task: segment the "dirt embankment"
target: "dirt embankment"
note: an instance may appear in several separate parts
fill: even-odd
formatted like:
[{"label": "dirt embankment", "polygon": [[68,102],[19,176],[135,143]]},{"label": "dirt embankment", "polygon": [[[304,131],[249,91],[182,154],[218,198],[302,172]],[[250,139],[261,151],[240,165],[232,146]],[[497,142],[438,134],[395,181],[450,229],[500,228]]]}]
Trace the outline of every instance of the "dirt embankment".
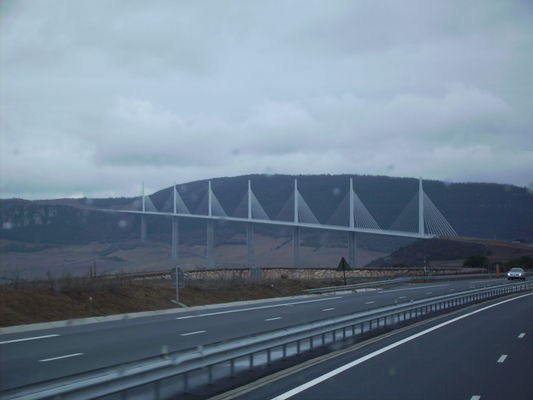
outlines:
[{"label": "dirt embankment", "polygon": [[[59,281],[20,284],[0,287],[0,327],[42,322],[163,309],[178,307],[171,300],[175,299],[175,289],[171,287],[168,281],[108,280],[84,278]],[[199,282],[180,289],[180,301],[189,306],[296,295],[302,294],[302,290],[326,285],[321,282],[281,279],[276,281],[258,282],[232,281],[218,282]],[[331,280],[326,283],[331,286]]]}]

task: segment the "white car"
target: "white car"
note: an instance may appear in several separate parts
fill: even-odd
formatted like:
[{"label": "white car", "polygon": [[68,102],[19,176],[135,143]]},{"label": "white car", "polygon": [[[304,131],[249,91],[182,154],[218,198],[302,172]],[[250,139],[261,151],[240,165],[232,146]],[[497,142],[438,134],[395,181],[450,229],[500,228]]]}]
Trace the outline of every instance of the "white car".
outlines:
[{"label": "white car", "polygon": [[525,271],[521,268],[512,268],[507,274],[507,276],[508,280],[519,279],[524,280],[526,279],[526,275]]}]

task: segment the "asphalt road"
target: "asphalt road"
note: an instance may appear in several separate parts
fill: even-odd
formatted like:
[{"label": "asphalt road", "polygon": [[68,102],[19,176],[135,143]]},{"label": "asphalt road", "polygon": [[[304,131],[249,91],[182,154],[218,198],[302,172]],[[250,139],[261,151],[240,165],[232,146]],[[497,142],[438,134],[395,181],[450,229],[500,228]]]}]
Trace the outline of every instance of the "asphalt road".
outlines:
[{"label": "asphalt road", "polygon": [[300,371],[240,396],[238,400],[273,399],[277,400],[330,399],[459,399],[470,400],[533,399],[533,294],[516,295],[513,299],[497,300],[471,308],[460,313],[398,333]]},{"label": "asphalt road", "polygon": [[507,284],[505,280],[491,279],[478,281],[435,282],[423,284],[405,284],[379,290],[341,293],[328,295],[306,296],[287,300],[258,302],[252,304],[196,310],[156,316],[21,333],[0,335],[0,391],[19,386],[150,357],[166,352],[185,349],[302,323],[394,304],[482,287]]}]

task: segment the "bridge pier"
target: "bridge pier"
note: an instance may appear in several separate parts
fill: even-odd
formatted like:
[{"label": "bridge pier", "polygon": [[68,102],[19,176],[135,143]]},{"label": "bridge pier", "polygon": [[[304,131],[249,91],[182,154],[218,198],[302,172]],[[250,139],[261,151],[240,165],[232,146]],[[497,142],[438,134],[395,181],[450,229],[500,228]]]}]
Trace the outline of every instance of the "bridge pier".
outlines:
[{"label": "bridge pier", "polygon": [[215,267],[214,252],[214,221],[212,220],[208,220],[207,223],[207,247],[206,251],[207,261],[207,265],[210,269]]},{"label": "bridge pier", "polygon": [[171,251],[171,255],[172,259],[177,260],[178,258],[179,239],[178,235],[179,231],[178,218],[176,217],[172,217],[172,234]]},{"label": "bridge pier", "polygon": [[356,236],[356,232],[348,232],[348,261],[349,265],[353,268],[355,268],[356,264],[356,255],[357,245]]},{"label": "bridge pier", "polygon": [[253,223],[249,222],[247,224],[246,236],[247,240],[247,263],[250,270],[252,280],[260,280],[262,276],[262,272],[260,268],[255,265],[255,257],[254,236],[254,232]]},{"label": "bridge pier", "polygon": [[300,227],[296,225],[293,229],[293,267],[298,268],[300,267]]},{"label": "bridge pier", "polygon": [[146,231],[147,231],[146,224],[146,216],[142,214],[141,217],[141,241],[144,242],[146,241],[146,236],[147,238]]}]

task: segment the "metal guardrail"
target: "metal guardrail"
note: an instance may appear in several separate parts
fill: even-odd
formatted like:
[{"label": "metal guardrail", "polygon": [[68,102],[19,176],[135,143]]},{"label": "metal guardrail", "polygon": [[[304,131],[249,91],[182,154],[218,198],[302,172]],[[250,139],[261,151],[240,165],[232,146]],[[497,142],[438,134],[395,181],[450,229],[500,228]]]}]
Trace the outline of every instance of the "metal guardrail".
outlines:
[{"label": "metal guardrail", "polygon": [[356,284],[325,287],[320,288],[306,289],[302,292],[311,293],[326,293],[342,291],[346,290],[350,290],[367,287],[374,286],[388,285],[407,281],[411,278],[398,278],[394,279],[386,279]]},{"label": "metal guardrail", "polygon": [[329,293],[368,287],[394,284],[398,283],[423,280],[427,281],[440,280],[468,279],[475,278],[486,278],[495,277],[495,274],[491,273],[485,273],[481,274],[467,274],[445,275],[435,275],[431,276],[419,275],[415,276],[391,279],[385,279],[349,285],[344,285],[325,287],[302,290],[306,293]]},{"label": "metal guardrail", "polygon": [[2,393],[1,398],[7,400],[22,399],[33,400],[50,399],[111,398],[118,395],[120,399],[135,398],[167,398],[214,382],[219,379],[235,376],[240,371],[252,369],[259,364],[263,365],[320,347],[347,340],[356,341],[360,335],[367,335],[383,329],[388,329],[442,312],[485,300],[514,293],[533,290],[533,281],[473,290],[384,307],[379,309],[330,318],[305,324],[239,338],[151,358],[128,364],[85,373],[13,389]]}]

